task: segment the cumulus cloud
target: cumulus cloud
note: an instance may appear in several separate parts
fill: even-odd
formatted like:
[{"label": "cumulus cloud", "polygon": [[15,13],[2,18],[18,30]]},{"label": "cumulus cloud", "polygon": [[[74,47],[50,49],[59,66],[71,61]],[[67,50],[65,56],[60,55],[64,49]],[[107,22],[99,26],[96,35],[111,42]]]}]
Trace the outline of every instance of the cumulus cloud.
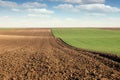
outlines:
[{"label": "cumulus cloud", "polygon": [[63,0],[64,2],[73,3],[82,3],[82,0]]},{"label": "cumulus cloud", "polygon": [[42,17],[46,18],[51,17],[52,14],[54,14],[54,11],[45,9],[46,8],[39,9],[35,8],[33,9],[27,9],[28,14],[26,15],[29,17],[30,17],[34,18],[32,17],[37,18],[44,18]]},{"label": "cumulus cloud", "polygon": [[82,0],[82,3],[91,4],[92,4],[95,3],[93,4],[98,3],[104,3],[106,1],[104,0]]},{"label": "cumulus cloud", "polygon": [[37,8],[46,7],[47,5],[42,3],[36,2],[26,2],[28,3],[23,3],[21,6],[25,8]]},{"label": "cumulus cloud", "polygon": [[15,2],[9,1],[6,1],[0,0],[0,6],[3,7],[17,7],[19,5]]},{"label": "cumulus cloud", "polygon": [[48,10],[44,8],[42,9],[38,9],[34,8],[36,9],[28,9],[28,11],[34,13],[47,14],[53,14],[54,12],[55,11]]},{"label": "cumulus cloud", "polygon": [[78,5],[74,7],[80,10],[88,11],[93,12],[120,12],[120,9],[115,7],[112,7],[108,5],[102,4],[89,4],[85,5]]},{"label": "cumulus cloud", "polygon": [[21,4],[15,3],[17,2],[10,1],[6,1],[0,0],[0,6],[2,7],[15,8],[37,8],[46,7],[48,5],[38,2],[28,2]]},{"label": "cumulus cloud", "polygon": [[42,14],[42,17],[44,13],[45,15],[46,17],[48,13],[48,15],[55,13],[53,12],[55,11],[49,10],[45,7],[47,7],[47,4],[42,3],[38,2],[27,2],[20,4],[19,4],[15,2],[10,1],[6,1],[0,0],[0,6],[3,7],[7,8],[11,8],[11,11],[18,12],[22,12],[20,13],[24,12],[22,13],[27,13],[28,16],[41,16]]},{"label": "cumulus cloud", "polygon": [[111,12],[109,13],[114,12],[120,12],[120,9],[116,7],[112,7],[108,5],[102,4],[87,4],[77,5],[73,6],[72,4],[61,4],[57,6],[55,6],[55,8],[60,9],[66,9],[70,10],[68,9],[73,10],[82,11],[87,12],[85,11],[89,12],[100,13],[107,13]]},{"label": "cumulus cloud", "polygon": [[71,4],[61,4],[59,5],[54,7],[54,8],[63,9],[73,9],[75,7]]},{"label": "cumulus cloud", "polygon": [[50,0],[53,1],[57,1],[62,2],[71,3],[84,4],[89,4],[100,3],[104,3],[106,1],[104,0]]}]

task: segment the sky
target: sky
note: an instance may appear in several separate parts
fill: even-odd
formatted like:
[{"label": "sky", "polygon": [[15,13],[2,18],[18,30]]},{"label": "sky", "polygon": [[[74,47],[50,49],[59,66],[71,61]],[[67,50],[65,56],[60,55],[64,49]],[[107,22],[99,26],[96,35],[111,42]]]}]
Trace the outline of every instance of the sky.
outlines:
[{"label": "sky", "polygon": [[41,27],[43,28],[48,27],[46,28],[53,27],[120,27],[120,0],[0,0],[0,28],[14,28],[12,27],[19,28],[34,28]]}]

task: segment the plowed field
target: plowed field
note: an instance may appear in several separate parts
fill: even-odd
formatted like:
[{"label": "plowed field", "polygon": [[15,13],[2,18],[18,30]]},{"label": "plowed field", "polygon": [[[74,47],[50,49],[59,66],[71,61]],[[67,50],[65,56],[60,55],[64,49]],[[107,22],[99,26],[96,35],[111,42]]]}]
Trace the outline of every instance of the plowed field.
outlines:
[{"label": "plowed field", "polygon": [[18,30],[1,30],[0,33],[0,80],[120,80],[120,57],[118,56],[100,53],[91,52],[79,49],[72,47],[65,43],[60,39],[54,37],[50,29],[20,29]]}]

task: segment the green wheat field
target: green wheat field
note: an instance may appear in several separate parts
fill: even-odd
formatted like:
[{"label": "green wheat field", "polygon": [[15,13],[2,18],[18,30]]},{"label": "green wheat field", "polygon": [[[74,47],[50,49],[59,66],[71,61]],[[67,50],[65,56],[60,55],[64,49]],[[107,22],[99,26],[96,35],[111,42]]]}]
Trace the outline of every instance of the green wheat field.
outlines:
[{"label": "green wheat field", "polygon": [[73,46],[83,49],[95,51],[104,52],[115,54],[120,54],[120,30],[110,30],[102,29],[86,28],[58,28],[56,29],[52,29],[53,34],[57,37],[58,37],[62,39],[67,43]]}]

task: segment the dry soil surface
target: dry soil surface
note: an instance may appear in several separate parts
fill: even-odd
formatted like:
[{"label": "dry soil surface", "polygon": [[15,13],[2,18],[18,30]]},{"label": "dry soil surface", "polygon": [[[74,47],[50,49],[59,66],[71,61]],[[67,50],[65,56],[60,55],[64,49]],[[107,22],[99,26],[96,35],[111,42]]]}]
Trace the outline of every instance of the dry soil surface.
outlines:
[{"label": "dry soil surface", "polygon": [[0,33],[0,80],[120,80],[120,59],[118,56],[106,55],[100,53],[96,53],[82,50],[71,47],[63,42],[61,39],[58,39],[54,37],[50,29],[20,29],[18,30],[1,30]]}]

